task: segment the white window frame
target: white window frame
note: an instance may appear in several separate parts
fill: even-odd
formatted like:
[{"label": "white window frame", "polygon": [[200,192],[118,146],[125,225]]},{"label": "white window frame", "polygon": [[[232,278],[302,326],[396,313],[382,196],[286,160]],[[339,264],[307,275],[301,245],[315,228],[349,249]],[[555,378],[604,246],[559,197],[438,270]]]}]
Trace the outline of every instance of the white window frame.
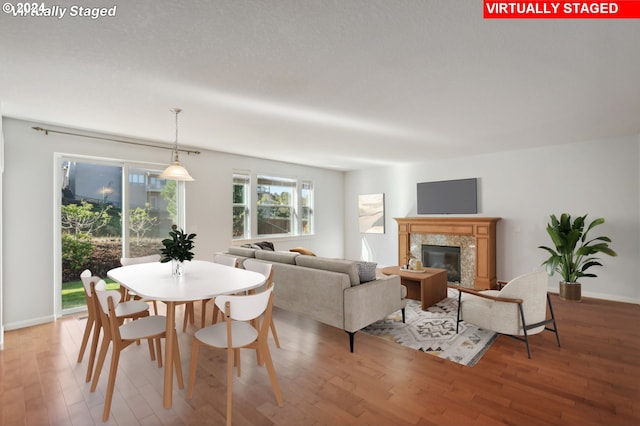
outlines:
[{"label": "white window frame", "polygon": [[[299,187],[297,179],[261,174],[256,177],[256,187],[254,192],[256,195],[256,206],[255,210],[256,222],[256,238],[275,237],[286,237],[293,236],[298,234],[297,227],[297,210],[298,190]],[[258,215],[258,211],[261,207],[270,208],[279,208],[284,207],[290,209],[289,220],[289,232],[285,233],[265,234],[259,234]],[[269,186],[278,186],[278,183],[282,183],[279,186],[292,188],[290,192],[291,196],[288,204],[271,204],[267,203],[263,204],[258,204],[259,202],[258,189],[265,184],[260,183],[266,181],[274,182],[274,184]]]},{"label": "white window frame", "polygon": [[[300,182],[299,189],[299,212],[300,216],[299,223],[299,235],[314,235],[314,194],[315,196],[314,187],[314,182],[308,179],[304,179]],[[308,201],[309,219],[308,217],[309,225],[309,229],[305,232],[302,218],[302,214],[303,206],[302,204],[304,199],[303,192],[306,188],[304,187],[308,187],[309,191]]]},{"label": "white window frame", "polygon": [[[231,196],[232,200],[232,240],[242,240],[250,238],[252,228],[251,223],[251,202],[252,198],[251,183],[252,181],[250,173],[237,171],[232,174],[232,192]],[[234,217],[233,210],[236,208],[244,208],[244,213],[243,236],[233,236],[233,223]],[[233,198],[234,194],[234,188],[236,184],[236,179],[244,181],[243,188],[244,186],[244,203],[235,203]]]},{"label": "white window frame", "polygon": [[[301,237],[313,235],[315,231],[314,204],[315,190],[314,181],[308,178],[300,178],[284,176],[270,173],[254,173],[247,171],[234,171],[232,177],[232,192],[235,184],[235,177],[237,176],[249,179],[247,199],[247,206],[245,212],[245,221],[248,225],[244,236],[240,237],[231,236],[234,241],[269,239],[281,239],[295,237]],[[291,208],[290,225],[290,232],[286,233],[266,234],[258,234],[258,195],[259,183],[260,179],[288,182],[293,184],[292,199],[287,207]],[[302,206],[302,191],[306,185],[310,190],[309,201],[309,228],[305,233],[301,216]],[[241,204],[233,204],[233,207],[237,207]]]}]

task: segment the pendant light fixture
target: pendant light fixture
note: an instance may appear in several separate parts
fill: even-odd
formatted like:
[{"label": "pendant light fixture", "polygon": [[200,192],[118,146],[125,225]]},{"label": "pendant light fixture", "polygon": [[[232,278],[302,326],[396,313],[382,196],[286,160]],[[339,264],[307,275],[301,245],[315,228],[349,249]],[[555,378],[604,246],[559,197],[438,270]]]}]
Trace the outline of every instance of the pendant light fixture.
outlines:
[{"label": "pendant light fixture", "polygon": [[168,167],[160,174],[159,178],[164,179],[180,181],[194,181],[185,168],[181,166],[179,159],[178,144],[178,115],[182,110],[178,108],[171,109],[171,111],[175,113],[175,128],[176,130],[175,143],[172,155],[172,164]]}]

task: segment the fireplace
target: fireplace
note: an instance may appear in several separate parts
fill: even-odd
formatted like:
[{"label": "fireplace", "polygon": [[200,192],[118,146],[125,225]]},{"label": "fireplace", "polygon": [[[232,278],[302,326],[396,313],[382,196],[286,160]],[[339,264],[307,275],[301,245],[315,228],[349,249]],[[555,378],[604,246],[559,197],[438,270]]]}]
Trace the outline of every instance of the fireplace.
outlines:
[{"label": "fireplace", "polygon": [[448,271],[448,282],[453,283],[461,283],[461,276],[460,247],[446,246],[424,244],[421,246],[422,256],[422,262],[425,267],[444,269]]},{"label": "fireplace", "polygon": [[418,217],[394,218],[398,224],[398,264],[402,265],[412,256],[416,258],[421,258],[421,246],[425,244],[455,247],[460,247],[460,286],[478,289],[497,289],[496,266],[496,225],[500,218],[494,217]]}]

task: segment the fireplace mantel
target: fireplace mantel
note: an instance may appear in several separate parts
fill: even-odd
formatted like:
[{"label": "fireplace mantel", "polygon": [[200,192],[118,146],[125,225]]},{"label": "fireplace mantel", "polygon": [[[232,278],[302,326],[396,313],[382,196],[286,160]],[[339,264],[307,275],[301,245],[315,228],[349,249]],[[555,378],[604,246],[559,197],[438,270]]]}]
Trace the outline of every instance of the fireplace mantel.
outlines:
[{"label": "fireplace mantel", "polygon": [[398,224],[399,265],[405,264],[410,253],[411,234],[447,234],[471,236],[475,238],[476,252],[476,262],[475,266],[474,289],[493,289],[497,287],[496,266],[496,225],[500,218],[492,217],[410,217],[408,218],[394,218]]}]

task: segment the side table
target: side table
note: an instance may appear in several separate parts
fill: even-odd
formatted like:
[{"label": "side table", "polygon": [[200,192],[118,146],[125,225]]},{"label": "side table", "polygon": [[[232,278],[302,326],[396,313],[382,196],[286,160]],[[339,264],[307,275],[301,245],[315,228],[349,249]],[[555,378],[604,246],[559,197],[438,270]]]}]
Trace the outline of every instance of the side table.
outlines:
[{"label": "side table", "polygon": [[423,310],[431,306],[447,297],[447,271],[443,269],[431,268],[424,268],[423,272],[418,272],[401,269],[398,265],[382,268],[382,273],[389,275],[399,275],[401,278],[401,284],[406,285],[408,298],[421,301],[421,307]]}]

